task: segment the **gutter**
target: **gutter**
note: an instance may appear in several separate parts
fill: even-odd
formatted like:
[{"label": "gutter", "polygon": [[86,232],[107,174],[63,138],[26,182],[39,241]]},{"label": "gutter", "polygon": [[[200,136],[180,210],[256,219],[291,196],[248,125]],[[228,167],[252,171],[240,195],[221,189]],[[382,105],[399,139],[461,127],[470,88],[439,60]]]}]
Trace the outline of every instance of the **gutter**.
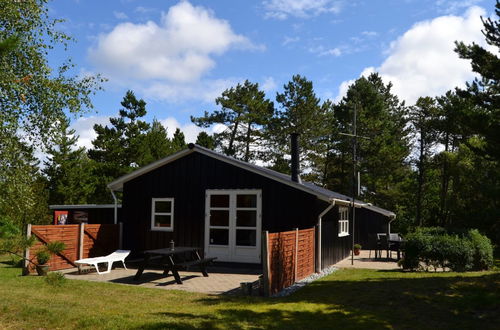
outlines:
[{"label": "gutter", "polygon": [[118,223],[117,218],[117,205],[118,205],[116,196],[113,190],[110,187],[110,191],[112,195],[114,202],[114,224],[116,224]]},{"label": "gutter", "polygon": [[322,244],[321,243],[321,237],[322,217],[328,213],[335,205],[336,201],[335,199],[332,199],[330,205],[318,215],[317,228],[318,228],[317,251],[316,272],[320,272],[322,270],[321,253]]}]

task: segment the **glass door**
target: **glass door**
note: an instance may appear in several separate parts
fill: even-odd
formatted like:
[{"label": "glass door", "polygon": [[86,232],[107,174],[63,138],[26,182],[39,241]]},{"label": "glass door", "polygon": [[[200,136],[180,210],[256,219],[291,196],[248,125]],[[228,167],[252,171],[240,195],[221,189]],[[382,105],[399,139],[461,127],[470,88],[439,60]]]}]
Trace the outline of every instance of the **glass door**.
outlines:
[{"label": "glass door", "polygon": [[205,253],[207,257],[217,257],[219,261],[227,261],[256,263],[260,263],[261,199],[261,194],[260,190],[208,190],[206,197],[206,214]]}]

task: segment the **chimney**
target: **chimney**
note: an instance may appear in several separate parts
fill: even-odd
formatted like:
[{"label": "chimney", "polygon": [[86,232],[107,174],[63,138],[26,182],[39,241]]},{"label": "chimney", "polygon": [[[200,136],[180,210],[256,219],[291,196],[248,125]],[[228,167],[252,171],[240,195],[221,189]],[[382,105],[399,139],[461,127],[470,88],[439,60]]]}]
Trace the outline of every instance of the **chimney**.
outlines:
[{"label": "chimney", "polygon": [[299,149],[298,140],[299,134],[297,133],[292,133],[291,136],[291,180],[295,182],[301,183],[301,182],[299,174],[300,170],[299,153]]}]

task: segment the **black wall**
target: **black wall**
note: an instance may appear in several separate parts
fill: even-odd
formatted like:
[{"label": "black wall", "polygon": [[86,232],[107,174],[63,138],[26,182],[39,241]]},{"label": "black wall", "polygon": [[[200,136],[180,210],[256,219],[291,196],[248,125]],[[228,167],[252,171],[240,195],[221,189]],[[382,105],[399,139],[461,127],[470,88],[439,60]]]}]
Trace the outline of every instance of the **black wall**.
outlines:
[{"label": "black wall", "polygon": [[[328,267],[342,260],[348,256],[351,249],[351,242],[352,236],[348,236],[338,237],[338,221],[339,217],[338,210],[338,206],[334,206],[322,219],[321,240],[322,238],[321,247],[321,264],[323,269]],[[325,210],[328,204],[321,201],[320,206],[321,210]]]},{"label": "black wall", "polygon": [[[246,170],[196,152],[188,155],[125,183],[122,205],[122,215],[121,220],[124,224],[124,247],[137,252],[147,249],[166,247],[172,238],[177,245],[192,246],[203,248],[204,244],[205,209],[205,190],[210,189],[262,189],[262,230],[273,232],[283,231],[287,230],[309,228],[316,224],[318,213],[314,212],[318,203],[316,196],[301,191]],[[151,198],[160,198],[163,197],[174,197],[174,232],[159,232],[150,230],[151,217]]]}]

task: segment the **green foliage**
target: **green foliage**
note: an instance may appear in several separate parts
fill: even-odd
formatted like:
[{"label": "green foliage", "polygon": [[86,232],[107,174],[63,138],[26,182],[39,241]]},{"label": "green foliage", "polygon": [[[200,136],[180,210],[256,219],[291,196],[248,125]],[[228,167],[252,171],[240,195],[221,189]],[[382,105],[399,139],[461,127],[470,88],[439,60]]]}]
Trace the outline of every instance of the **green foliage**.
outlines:
[{"label": "green foliage", "polygon": [[95,162],[94,171],[93,175],[97,182],[93,196],[91,198],[93,202],[100,203],[111,202],[111,197],[106,187],[107,184],[117,178],[130,172],[136,168],[141,161],[140,152],[144,153],[142,146],[144,145],[146,133],[150,127],[146,122],[139,119],[146,115],[146,103],[142,99],[138,100],[133,93],[129,89],[121,102],[122,108],[119,112],[119,117],[110,118],[111,127],[97,124],[93,126],[97,135],[96,139],[92,141],[94,147],[88,151],[89,158]]},{"label": "green foliage", "polygon": [[316,170],[318,166],[314,166],[314,162],[317,162],[326,151],[326,146],[323,140],[327,132],[328,118],[328,114],[330,103],[321,104],[321,100],[317,97],[313,86],[313,82],[302,76],[298,75],[293,75],[292,80],[283,86],[283,93],[276,93],[276,101],[278,105],[274,116],[267,126],[266,135],[270,146],[266,155],[268,160],[272,162],[274,168],[279,168],[283,166],[283,161],[286,156],[290,155],[290,137],[292,133],[298,133],[299,150],[300,160],[300,172],[310,168],[313,172],[301,176],[305,179],[312,181],[319,181],[321,176]]},{"label": "green foliage", "polygon": [[172,143],[167,135],[167,130],[158,120],[154,119],[149,129],[144,137],[144,142],[138,147],[140,148],[138,154],[137,165],[140,167],[144,166],[162,158],[174,152],[174,148]]},{"label": "green foliage", "polygon": [[60,287],[64,285],[66,283],[67,279],[66,279],[64,274],[60,272],[51,272],[47,274],[47,275],[44,279],[47,284],[53,287]]},{"label": "green foliage", "polygon": [[72,113],[78,113],[93,106],[90,97],[98,88],[102,78],[88,75],[82,78],[74,77],[69,75],[70,70],[74,69],[74,64],[69,60],[63,63],[55,69],[50,68],[47,58],[48,52],[58,46],[66,49],[71,38],[55,28],[62,21],[49,18],[48,0],[26,0],[24,1],[2,1],[0,9],[0,39],[4,44],[3,50],[0,54],[0,88],[2,92],[0,96],[0,140],[4,141],[12,134],[21,130],[32,142],[43,145],[50,145],[51,139],[55,130],[52,124],[64,118],[66,110]]},{"label": "green foliage", "polygon": [[92,177],[93,165],[87,156],[84,148],[77,148],[76,144],[78,137],[73,129],[69,129],[69,120],[64,120],[60,122],[60,132],[54,142],[55,144],[48,149],[48,159],[42,172],[46,175],[48,181],[49,199],[49,204],[55,204],[59,205],[70,204],[87,204],[95,188],[95,183]]},{"label": "green foliage", "polygon": [[357,249],[359,250],[363,247],[359,244],[354,244],[354,249]]},{"label": "green foliage", "polygon": [[62,252],[65,248],[66,247],[64,242],[58,241],[53,241],[44,246],[36,252],[35,256],[39,265],[43,265],[47,263],[50,259],[51,255],[54,255]]},{"label": "green foliage", "polygon": [[199,133],[197,137],[196,144],[211,150],[214,150],[215,148],[216,142],[213,136],[211,136],[207,133],[204,131],[203,131]]},{"label": "green foliage", "polygon": [[490,241],[487,237],[482,235],[476,230],[471,230],[465,233],[448,233],[445,229],[438,227],[433,227],[429,228],[419,228],[405,237],[404,248],[405,256],[400,262],[404,269],[417,270],[423,267],[427,270],[431,267],[435,270],[439,268],[462,272],[470,270],[482,270],[491,268],[493,264],[493,249]]},{"label": "green foliage", "polygon": [[492,244],[490,240],[487,236],[480,234],[478,230],[473,229],[468,232],[468,236],[473,247],[474,252],[473,259],[473,269],[490,269],[493,265],[493,248]]},{"label": "green foliage", "polygon": [[178,128],[177,127],[173,135],[171,143],[171,147],[172,153],[175,152],[185,149],[186,147],[185,137],[183,132]]},{"label": "green foliage", "polygon": [[44,265],[50,260],[51,254],[48,250],[44,249],[40,249],[42,250],[37,251],[35,255],[37,260],[37,263],[40,265]]},{"label": "green foliage", "polygon": [[216,98],[216,104],[222,108],[209,114],[206,110],[203,117],[191,117],[192,122],[201,127],[208,127],[215,124],[221,124],[227,127],[223,132],[215,134],[216,144],[221,147],[224,154],[238,158],[248,162],[255,159],[258,154],[255,150],[262,142],[263,133],[262,128],[269,123],[274,111],[273,103],[266,98],[264,92],[259,90],[258,84],[245,80],[244,84],[239,84],[235,87],[225,90],[220,97]]},{"label": "green foliage", "polygon": [[52,254],[57,254],[63,251],[66,247],[64,242],[58,241],[51,241],[53,242],[49,242],[46,246],[47,251]]},{"label": "green foliage", "polygon": [[357,115],[357,134],[366,138],[358,138],[357,153],[357,168],[361,175],[362,194],[360,198],[384,208],[395,210],[405,200],[408,193],[408,178],[411,174],[411,169],[407,161],[410,151],[408,121],[408,109],[391,91],[392,87],[390,83],[386,85],[378,74],[374,73],[367,77],[363,77],[355,81],[348,89],[346,96],[336,105],[332,106],[333,114],[330,123],[329,143],[328,152],[325,158],[324,183],[329,189],[351,195],[353,178],[352,168],[353,138],[339,133],[353,133],[353,114],[355,108]]},{"label": "green foliage", "polygon": [[486,49],[474,43],[470,45],[466,45],[462,42],[457,42],[455,50],[461,58],[466,59],[471,61],[472,70],[480,75],[480,78],[476,78],[472,83],[468,83],[465,90],[458,89],[457,92],[461,97],[470,101],[477,106],[466,109],[457,113],[457,116],[462,128],[469,134],[476,134],[485,142],[479,147],[474,147],[474,151],[480,154],[496,160],[500,160],[500,59],[497,54],[500,48],[500,2],[497,0],[495,8],[496,20],[492,20],[492,18],[483,19],[483,33],[488,44],[492,49],[492,51]]},{"label": "green foliage", "polygon": [[50,218],[48,214],[47,205],[47,193],[44,179],[41,175],[38,167],[39,162],[34,155],[34,148],[28,145],[16,136],[12,136],[0,143],[0,218],[7,218],[20,229],[29,223],[36,224],[43,224],[48,222]]}]

